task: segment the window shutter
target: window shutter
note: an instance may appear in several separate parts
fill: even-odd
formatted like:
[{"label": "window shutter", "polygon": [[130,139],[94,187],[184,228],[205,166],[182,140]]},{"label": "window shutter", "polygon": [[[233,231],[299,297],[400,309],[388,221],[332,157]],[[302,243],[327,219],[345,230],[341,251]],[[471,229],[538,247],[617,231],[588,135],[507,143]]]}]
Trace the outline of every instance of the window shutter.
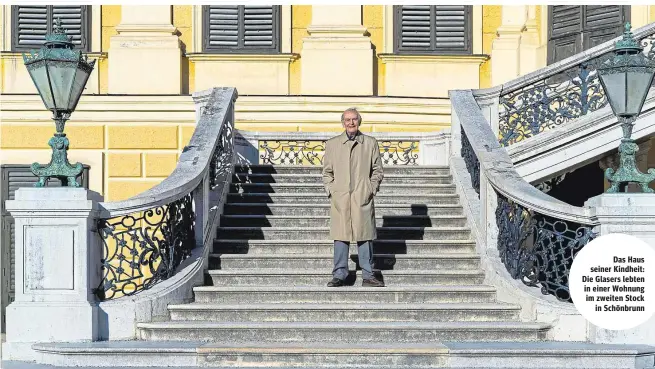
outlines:
[{"label": "window shutter", "polygon": [[61,19],[61,25],[66,31],[67,35],[72,37],[72,41],[77,48],[85,48],[86,40],[84,36],[83,14],[83,10],[81,6],[52,6],[52,10],[51,29],[53,29],[57,18]]},{"label": "window shutter", "polygon": [[626,14],[626,6],[611,5],[611,6],[591,6],[585,6],[584,17],[584,24],[583,47],[585,50],[610,40],[621,35],[624,30],[624,25]]},{"label": "window shutter", "polygon": [[629,18],[629,6],[611,5],[590,5],[586,6],[549,6],[549,29],[548,52],[548,64],[554,63],[612,39],[622,34],[624,22]]},{"label": "window shutter", "polygon": [[431,39],[432,30],[431,23],[431,10],[429,5],[424,6],[402,6],[398,7],[400,12],[400,35],[399,39],[400,45],[400,49],[425,50],[430,50],[432,44]]},{"label": "window shutter", "polygon": [[279,20],[279,6],[210,6],[205,6],[205,51],[234,52],[270,52],[278,50]]},{"label": "window shutter", "polygon": [[208,36],[209,48],[221,48],[238,47],[239,33],[239,11],[238,6],[208,6]]},{"label": "window shutter", "polygon": [[468,51],[468,29],[467,25],[468,15],[467,17],[468,7],[463,5],[437,5],[435,8],[435,17],[436,49],[443,51]]},{"label": "window shutter", "polygon": [[582,51],[582,6],[549,6],[549,29],[548,52],[548,64],[551,64],[574,55]]},{"label": "window shutter", "polygon": [[15,26],[13,27],[14,37],[14,44],[16,48],[39,48],[45,41],[45,36],[48,31],[48,13],[47,6],[15,6],[14,17]]},{"label": "window shutter", "polygon": [[274,10],[273,6],[244,6],[244,46],[247,48],[251,47],[262,48],[270,48],[274,47]]},{"label": "window shutter", "polygon": [[55,22],[57,18],[61,19],[61,23],[66,32],[72,39],[73,43],[77,49],[81,49],[85,51],[89,50],[89,37],[90,27],[88,14],[88,6],[60,6],[13,6],[13,40],[12,44],[13,50],[22,51],[40,48],[45,41],[45,35],[53,31]]},{"label": "window shutter", "polygon": [[433,6],[427,5],[417,6],[395,6],[395,13],[395,52],[408,52],[442,54],[458,54],[471,52],[470,42],[471,24],[471,18],[470,6],[458,5],[441,5]]}]

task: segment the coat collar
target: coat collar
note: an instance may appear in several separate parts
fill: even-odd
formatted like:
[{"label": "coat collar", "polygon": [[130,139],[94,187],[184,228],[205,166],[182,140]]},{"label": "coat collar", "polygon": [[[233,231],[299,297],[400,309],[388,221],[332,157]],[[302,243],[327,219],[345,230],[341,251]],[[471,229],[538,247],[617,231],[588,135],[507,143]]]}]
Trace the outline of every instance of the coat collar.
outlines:
[{"label": "coat collar", "polygon": [[[349,141],[346,131],[344,130],[340,136],[340,141],[344,144]],[[363,144],[363,134],[359,131],[357,131],[355,138],[355,139],[359,144]]]}]

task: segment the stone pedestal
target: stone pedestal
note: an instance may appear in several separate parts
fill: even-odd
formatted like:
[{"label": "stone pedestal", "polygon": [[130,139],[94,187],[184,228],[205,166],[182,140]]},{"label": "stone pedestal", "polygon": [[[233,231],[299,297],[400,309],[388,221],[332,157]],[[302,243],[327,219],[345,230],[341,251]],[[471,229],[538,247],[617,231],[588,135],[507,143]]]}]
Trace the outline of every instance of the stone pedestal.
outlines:
[{"label": "stone pedestal", "polygon": [[97,323],[98,306],[92,290],[98,286],[101,276],[101,257],[102,249],[98,235],[94,233],[100,195],[82,188],[21,188],[16,193],[16,199],[6,201],[6,207],[15,220],[15,256],[16,260],[15,281],[15,301],[7,307],[6,338],[3,359],[28,360],[32,357],[30,346],[36,342],[75,342],[94,341],[98,338]]},{"label": "stone pedestal", "polygon": [[171,23],[172,15],[172,5],[149,5],[129,6],[125,5],[121,7],[122,15],[121,22],[116,28],[118,35],[111,36],[109,51],[108,93],[113,94],[181,94],[182,72],[181,67],[182,57],[181,42],[176,34],[177,30]]},{"label": "stone pedestal", "polygon": [[[600,236],[611,233],[621,233],[630,235],[640,238],[655,248],[655,194],[637,193],[604,194],[594,197],[588,200],[584,205],[592,208],[592,214],[600,223],[597,229]],[[637,344],[643,344],[647,342],[655,342],[655,315],[650,320],[632,329],[615,331],[599,328],[589,323],[587,328],[590,341],[596,343]]]},{"label": "stone pedestal", "polygon": [[373,71],[374,53],[369,37],[365,35],[366,29],[362,24],[362,5],[322,6],[314,5],[312,9],[312,23],[307,29],[309,36],[303,39],[301,80],[301,95],[364,95],[368,96],[373,94]]}]

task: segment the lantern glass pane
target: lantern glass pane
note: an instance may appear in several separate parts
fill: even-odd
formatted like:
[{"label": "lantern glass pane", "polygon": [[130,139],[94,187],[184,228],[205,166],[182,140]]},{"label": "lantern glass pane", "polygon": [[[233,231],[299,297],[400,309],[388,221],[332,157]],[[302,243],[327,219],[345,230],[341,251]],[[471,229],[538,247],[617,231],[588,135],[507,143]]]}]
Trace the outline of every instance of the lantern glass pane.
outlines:
[{"label": "lantern glass pane", "polygon": [[90,74],[90,73],[80,68],[77,68],[75,76],[73,80],[72,87],[68,108],[70,111],[75,110],[78,103],[80,97],[83,91]]},{"label": "lantern glass pane", "polygon": [[68,109],[71,90],[71,86],[72,86],[76,71],[77,62],[73,61],[48,61],[48,67],[55,103],[57,109]]},{"label": "lantern glass pane", "polygon": [[636,116],[640,113],[652,82],[653,77],[653,73],[650,73],[641,71],[637,72],[627,72],[627,87],[628,91],[627,100],[627,113]]},{"label": "lantern glass pane", "polygon": [[50,82],[48,78],[46,65],[46,61],[40,61],[33,64],[28,68],[28,72],[34,83],[40,96],[48,110],[55,108],[55,104],[50,86]]},{"label": "lantern glass pane", "polygon": [[599,76],[610,105],[615,115],[625,115],[626,109],[626,78],[625,73],[612,73],[608,74],[602,74]]}]

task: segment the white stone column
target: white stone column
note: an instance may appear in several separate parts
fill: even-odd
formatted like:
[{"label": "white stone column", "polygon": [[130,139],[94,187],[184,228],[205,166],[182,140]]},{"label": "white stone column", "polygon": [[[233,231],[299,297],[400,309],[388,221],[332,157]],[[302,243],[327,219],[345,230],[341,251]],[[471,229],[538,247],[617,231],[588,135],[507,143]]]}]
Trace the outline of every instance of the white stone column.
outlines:
[{"label": "white stone column", "polygon": [[502,5],[502,24],[497,30],[497,37],[493,40],[491,53],[492,85],[495,86],[506,82],[518,77],[521,73],[520,47],[522,32],[524,29],[528,14],[528,5]]},{"label": "white stone column", "polygon": [[16,191],[16,198],[5,202],[7,209],[15,219],[15,255],[16,259],[15,282],[15,301],[7,307],[6,343],[3,349],[3,359],[30,360],[34,357],[30,347],[34,342],[91,342],[98,338],[98,307],[93,291],[101,281],[101,258],[102,250],[99,237],[94,231],[98,212],[98,202],[102,199],[98,193],[81,188],[60,187],[56,188],[22,188]]},{"label": "white stone column", "polygon": [[303,39],[301,81],[301,94],[306,95],[373,95],[373,73],[374,51],[369,37],[365,35],[366,29],[362,24],[362,5],[313,5],[312,10],[312,23],[307,29],[309,36]]},{"label": "white stone column", "polygon": [[[611,233],[619,233],[628,234],[639,238],[651,245],[655,249],[655,195],[647,193],[615,194],[599,195],[588,200],[584,205],[592,208],[592,214],[600,224],[597,228],[600,236]],[[642,344],[646,342],[655,342],[655,315],[650,320],[632,329],[616,331],[602,329],[588,323],[589,340],[594,343],[629,344]]]},{"label": "white stone column", "polygon": [[109,54],[108,90],[110,94],[180,94],[182,85],[181,64],[182,59],[181,42],[176,34],[177,30],[171,23],[172,17],[172,5],[124,5],[121,9],[121,22],[116,28],[118,35],[111,36]]}]

